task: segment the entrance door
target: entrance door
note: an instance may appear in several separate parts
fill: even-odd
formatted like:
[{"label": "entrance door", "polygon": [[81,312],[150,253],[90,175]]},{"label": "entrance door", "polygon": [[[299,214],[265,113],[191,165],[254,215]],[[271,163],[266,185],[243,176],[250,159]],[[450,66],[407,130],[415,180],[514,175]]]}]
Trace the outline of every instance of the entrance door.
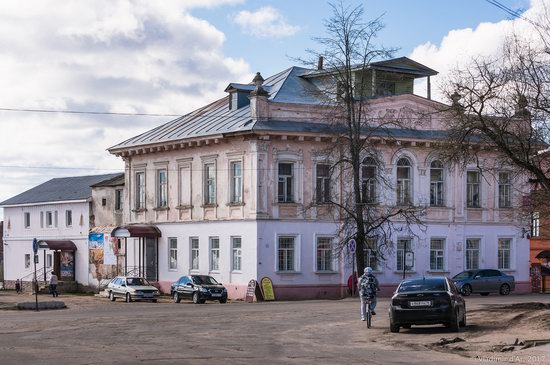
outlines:
[{"label": "entrance door", "polygon": [[61,252],[59,251],[54,251],[53,254],[53,271],[58,278],[62,277],[61,276],[60,274],[61,260]]},{"label": "entrance door", "polygon": [[147,280],[152,281],[157,281],[158,277],[157,276],[157,240],[154,238],[146,238],[145,245],[145,276]]}]

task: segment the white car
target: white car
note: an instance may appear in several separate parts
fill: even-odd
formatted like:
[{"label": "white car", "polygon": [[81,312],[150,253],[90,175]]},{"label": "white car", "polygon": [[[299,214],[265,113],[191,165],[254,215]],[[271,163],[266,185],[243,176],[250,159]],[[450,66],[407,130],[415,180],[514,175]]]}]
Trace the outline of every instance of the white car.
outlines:
[{"label": "white car", "polygon": [[148,300],[153,302],[157,302],[157,299],[160,295],[159,290],[148,282],[146,279],[139,277],[116,276],[107,286],[107,292],[110,300],[114,301],[118,298],[123,298],[127,303],[137,300]]}]

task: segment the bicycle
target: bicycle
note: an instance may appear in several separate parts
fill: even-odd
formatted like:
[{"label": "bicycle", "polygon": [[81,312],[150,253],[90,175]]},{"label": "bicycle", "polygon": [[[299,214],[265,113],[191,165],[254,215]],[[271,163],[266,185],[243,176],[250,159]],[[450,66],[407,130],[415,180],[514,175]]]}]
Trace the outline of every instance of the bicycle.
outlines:
[{"label": "bicycle", "polygon": [[375,298],[371,297],[367,297],[366,302],[366,316],[367,328],[371,328],[372,316],[371,306],[372,300]]}]

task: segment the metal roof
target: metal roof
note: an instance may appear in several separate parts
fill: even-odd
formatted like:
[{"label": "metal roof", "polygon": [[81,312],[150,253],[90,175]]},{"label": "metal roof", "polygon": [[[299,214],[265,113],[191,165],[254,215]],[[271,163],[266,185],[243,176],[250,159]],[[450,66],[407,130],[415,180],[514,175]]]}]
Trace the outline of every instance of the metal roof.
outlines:
[{"label": "metal roof", "polygon": [[4,201],[0,203],[0,206],[26,204],[48,202],[62,201],[81,200],[90,198],[92,193],[91,185],[95,184],[118,177],[124,174],[120,173],[112,174],[55,178]]},{"label": "metal roof", "polygon": [[[143,146],[159,143],[175,142],[195,137],[215,136],[241,132],[248,132],[261,129],[266,127],[266,122],[257,122],[251,118],[250,104],[237,109],[229,110],[229,95],[206,106],[120,143],[108,149],[111,152],[132,147]],[[268,100],[277,103],[289,103],[318,105],[324,102],[315,96],[319,91],[310,78],[321,73],[331,73],[325,70],[318,71],[300,67],[291,67],[266,79],[263,84],[264,89],[269,93]],[[373,63],[373,67],[379,68],[384,67],[419,74],[432,74],[436,72],[405,57]],[[226,88],[227,92],[235,91],[250,92],[254,87],[253,83],[246,84],[232,83]],[[319,124],[312,123],[311,127],[320,127]],[[288,128],[297,128],[290,124]]]}]

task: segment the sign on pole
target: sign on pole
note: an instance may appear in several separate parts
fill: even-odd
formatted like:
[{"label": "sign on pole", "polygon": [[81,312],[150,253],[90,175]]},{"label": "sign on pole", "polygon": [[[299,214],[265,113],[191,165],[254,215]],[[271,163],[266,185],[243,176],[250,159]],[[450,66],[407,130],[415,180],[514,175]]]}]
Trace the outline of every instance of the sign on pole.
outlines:
[{"label": "sign on pole", "polygon": [[348,243],[348,248],[350,253],[353,254],[356,252],[356,241],[354,239],[350,239]]},{"label": "sign on pole", "polygon": [[36,255],[37,252],[39,247],[38,242],[38,241],[35,237],[33,240],[33,250]]},{"label": "sign on pole", "polygon": [[410,251],[407,251],[405,255],[405,265],[407,270],[412,269],[414,266],[414,252]]}]

